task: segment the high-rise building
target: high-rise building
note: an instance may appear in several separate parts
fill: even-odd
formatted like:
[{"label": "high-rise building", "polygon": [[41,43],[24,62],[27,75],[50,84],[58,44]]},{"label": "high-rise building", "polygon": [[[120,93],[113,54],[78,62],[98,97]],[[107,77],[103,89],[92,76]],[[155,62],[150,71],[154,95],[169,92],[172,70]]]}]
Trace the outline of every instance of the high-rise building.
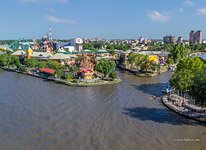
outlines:
[{"label": "high-rise building", "polygon": [[149,41],[145,38],[141,36],[139,39],[139,43],[142,44],[147,44],[148,42]]},{"label": "high-rise building", "polygon": [[183,42],[183,38],[182,37],[178,37],[177,43],[180,44],[184,43]]},{"label": "high-rise building", "polygon": [[199,44],[202,44],[203,38],[203,34],[199,29],[196,33],[195,38],[196,38],[196,42]]},{"label": "high-rise building", "polygon": [[139,43],[141,43],[142,44],[145,39],[144,37],[143,39],[142,35],[139,39]]},{"label": "high-rise building", "polygon": [[165,36],[164,38],[163,36],[163,41],[164,43],[171,44],[172,42],[172,44],[176,43],[176,37],[174,36]]},{"label": "high-rise building", "polygon": [[189,35],[189,39],[190,43],[197,44],[201,44],[203,40],[203,35],[202,31],[199,30],[196,32],[192,30]]},{"label": "high-rise building", "polygon": [[189,42],[191,43],[195,43],[195,31],[192,30],[189,35]]}]

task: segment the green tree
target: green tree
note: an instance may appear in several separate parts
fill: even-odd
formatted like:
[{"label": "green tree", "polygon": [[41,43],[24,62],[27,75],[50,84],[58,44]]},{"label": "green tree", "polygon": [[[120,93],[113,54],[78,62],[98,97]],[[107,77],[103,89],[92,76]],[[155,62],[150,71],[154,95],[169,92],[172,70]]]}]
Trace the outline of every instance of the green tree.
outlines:
[{"label": "green tree", "polygon": [[80,68],[76,65],[74,65],[70,67],[69,71],[75,76],[77,76],[79,74],[80,70]]},{"label": "green tree", "polygon": [[83,57],[84,56],[80,55],[75,58],[75,63],[78,64],[80,63]]},{"label": "green tree", "polygon": [[106,49],[111,50],[116,50],[114,49],[120,50],[124,50],[125,51],[131,49],[131,45],[127,44],[108,44],[106,47]]},{"label": "green tree", "polygon": [[151,64],[148,58],[147,60],[146,60],[141,64],[140,69],[141,67],[141,72],[147,73],[150,69],[151,72],[152,68]]},{"label": "green tree", "polygon": [[69,72],[65,75],[65,79],[70,81],[73,80],[74,77],[72,73],[70,72]]},{"label": "green tree", "polygon": [[105,59],[101,59],[100,62],[95,65],[95,70],[104,74],[104,77],[102,78],[108,78],[111,73],[115,71],[116,65],[114,61],[109,60]]},{"label": "green tree", "polygon": [[166,52],[167,50],[169,52],[173,50],[173,44],[164,44],[164,48]]},{"label": "green tree", "polygon": [[136,63],[138,55],[132,52],[128,55],[128,61],[131,66],[132,70],[133,69],[133,65]]},{"label": "green tree", "polygon": [[58,70],[62,69],[62,65],[58,62],[56,61],[48,60],[47,62],[47,66],[52,69],[57,70]]},{"label": "green tree", "polygon": [[[184,59],[178,64],[176,72],[173,75],[171,81],[172,86],[184,93],[187,92],[191,91],[195,83],[195,80],[199,73],[200,72],[203,70],[204,70],[205,66],[204,62],[201,59],[197,58],[188,58]],[[192,95],[194,95],[191,92],[189,93]]]},{"label": "green tree", "polygon": [[117,73],[114,71],[110,74],[110,76],[109,77],[113,79],[117,79],[118,77]]},{"label": "green tree", "polygon": [[115,49],[114,45],[107,45],[106,49],[111,50],[115,50]]},{"label": "green tree", "polygon": [[21,64],[20,63],[19,58],[15,56],[9,56],[11,57],[10,61],[10,65],[14,65],[18,68],[19,68]]},{"label": "green tree", "polygon": [[0,55],[0,66],[16,66],[18,68],[20,66],[20,62],[18,57],[10,55],[10,54],[5,53],[5,54]]},{"label": "green tree", "polygon": [[0,55],[0,66],[8,66],[9,64],[8,57],[10,56],[7,54],[4,54]]},{"label": "green tree", "polygon": [[103,43],[100,41],[94,41],[93,43],[93,47],[96,49],[101,49],[103,47]]},{"label": "green tree", "polygon": [[174,64],[174,60],[170,58],[168,60],[168,64],[172,64],[170,65]]},{"label": "green tree", "polygon": [[200,58],[196,57],[194,58],[187,58],[182,60],[177,66],[177,71],[184,70],[182,69],[186,70],[190,70],[194,73],[193,74],[198,71],[202,70],[204,67],[204,63]]},{"label": "green tree", "polygon": [[27,70],[25,66],[21,65],[19,67],[19,71],[24,72],[28,71]]},{"label": "green tree", "polygon": [[202,50],[203,47],[202,44],[196,44],[195,47],[196,52],[198,50]]},{"label": "green tree", "polygon": [[35,68],[37,64],[37,60],[32,58],[30,59],[25,59],[24,62],[25,65],[30,68]]},{"label": "green tree", "polygon": [[196,101],[196,103],[202,106],[206,106],[206,69],[202,70],[198,73],[194,79],[194,84],[190,92],[190,93]]},{"label": "green tree", "polygon": [[84,43],[83,45],[83,49],[87,49],[90,50],[94,49],[94,48],[91,43]]},{"label": "green tree", "polygon": [[191,51],[195,51],[196,49],[195,44],[191,43],[190,46]]},{"label": "green tree", "polygon": [[43,61],[38,61],[37,63],[37,67],[40,68],[47,68],[48,66],[47,67],[47,62]]},{"label": "green tree", "polygon": [[61,69],[57,69],[55,73],[55,77],[60,78],[61,78],[63,73]]},{"label": "green tree", "polygon": [[190,48],[184,45],[177,44],[173,45],[175,44],[166,44],[165,46],[165,50],[169,52],[170,52],[169,58],[172,59],[174,59],[172,60],[176,63],[185,58],[187,58],[190,52]]},{"label": "green tree", "polygon": [[160,72],[160,64],[156,64],[155,62],[150,62],[151,64],[151,70],[154,71]]},{"label": "green tree", "polygon": [[183,69],[185,70],[181,70],[174,73],[172,77],[171,82],[172,86],[176,88],[176,89],[181,91],[181,93],[184,93],[191,89],[192,85],[193,87],[194,81],[193,83],[194,79],[194,75],[191,70],[187,70]]}]

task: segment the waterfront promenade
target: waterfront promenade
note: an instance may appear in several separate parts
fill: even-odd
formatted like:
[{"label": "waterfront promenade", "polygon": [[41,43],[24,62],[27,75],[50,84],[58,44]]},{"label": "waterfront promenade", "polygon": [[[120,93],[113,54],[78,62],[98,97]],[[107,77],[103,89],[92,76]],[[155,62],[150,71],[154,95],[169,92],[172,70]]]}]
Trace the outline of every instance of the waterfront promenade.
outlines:
[{"label": "waterfront promenade", "polygon": [[179,114],[192,119],[206,123],[206,108],[190,104],[189,105],[189,100],[186,99],[175,94],[171,94],[170,96],[168,95],[163,96],[162,99],[162,103],[171,110]]}]

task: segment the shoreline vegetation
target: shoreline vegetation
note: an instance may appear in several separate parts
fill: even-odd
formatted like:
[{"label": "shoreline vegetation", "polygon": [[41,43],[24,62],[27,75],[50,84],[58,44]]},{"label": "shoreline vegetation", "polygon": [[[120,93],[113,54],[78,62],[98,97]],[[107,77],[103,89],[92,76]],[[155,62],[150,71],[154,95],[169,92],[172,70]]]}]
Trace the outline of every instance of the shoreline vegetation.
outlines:
[{"label": "shoreline vegetation", "polygon": [[164,51],[145,51],[141,52],[135,51],[128,51],[124,53],[120,57],[119,63],[118,63],[117,67],[121,68],[120,69],[128,71],[139,77],[154,77],[165,72],[169,70],[168,57],[168,53]]},{"label": "shoreline vegetation", "polygon": [[158,75],[162,74],[168,71],[170,69],[166,68],[161,68],[159,72],[154,72],[140,73],[138,71],[131,69],[127,68],[123,65],[117,65],[117,68],[119,68],[123,70],[127,71],[134,74],[135,75],[139,77],[154,77]]},{"label": "shoreline vegetation", "polygon": [[88,55],[86,54],[78,55],[71,65],[69,62],[68,64],[66,60],[63,62],[56,60],[49,59],[45,60],[40,60],[28,57],[27,55],[18,57],[13,55],[9,52],[0,55],[0,68],[5,70],[24,74],[37,77],[54,81],[63,84],[71,86],[80,86],[84,87],[89,86],[97,86],[106,85],[117,84],[121,82],[121,80],[118,76],[115,70],[116,69],[116,65],[114,61],[106,59],[102,59],[98,61],[94,55]]},{"label": "shoreline vegetation", "polygon": [[21,71],[14,69],[5,67],[1,67],[0,69],[7,71],[18,73],[31,76],[34,77],[35,77],[48,80],[51,81],[61,84],[68,85],[68,86],[85,87],[104,86],[102,85],[112,85],[121,83],[123,81],[119,78],[115,79],[110,81],[101,79],[99,80],[93,81],[95,82],[91,82],[84,80],[86,81],[75,82],[77,83],[69,81],[57,78],[45,77],[33,72],[34,73],[29,72],[31,73]]},{"label": "shoreline vegetation", "polygon": [[206,64],[205,60],[203,60],[197,57],[188,57],[190,58],[185,58],[183,59],[178,63],[176,71],[175,71],[170,80],[171,88],[170,87],[169,92],[171,89],[172,93],[175,93],[180,96],[188,99],[196,105],[204,107],[206,107]]},{"label": "shoreline vegetation", "polygon": [[178,57],[174,55],[173,59],[176,64],[177,64],[176,69],[173,74],[169,82],[168,86],[166,90],[168,95],[163,96],[162,98],[162,102],[166,107],[175,112],[179,114],[188,118],[192,119],[206,123],[206,61],[198,56],[194,57],[189,55],[189,53],[182,58],[174,59]]}]

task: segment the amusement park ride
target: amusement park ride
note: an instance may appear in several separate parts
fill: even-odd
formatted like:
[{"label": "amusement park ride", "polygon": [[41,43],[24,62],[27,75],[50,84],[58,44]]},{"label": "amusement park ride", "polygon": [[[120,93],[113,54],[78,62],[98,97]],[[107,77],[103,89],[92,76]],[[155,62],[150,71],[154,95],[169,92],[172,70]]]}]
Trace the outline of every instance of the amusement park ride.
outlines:
[{"label": "amusement park ride", "polygon": [[35,39],[31,40],[19,39],[8,45],[5,46],[7,47],[3,49],[12,51],[21,50],[28,51],[26,50],[32,49],[33,51],[37,51],[46,52],[52,54],[53,54],[57,52],[74,53],[79,53],[82,51],[83,47],[83,40],[80,38],[76,38],[68,40],[68,42],[64,42],[54,41],[52,38],[52,30],[51,26],[49,26],[49,30],[47,36],[42,37],[40,40]]},{"label": "amusement park ride", "polygon": [[54,53],[53,45],[52,34],[52,29],[50,25],[49,27],[49,31],[47,36],[43,37],[41,42],[39,46],[41,46],[38,48],[40,48],[44,51],[50,53]]},{"label": "amusement park ride", "polygon": [[31,43],[27,40],[23,39],[19,39],[15,41],[9,45],[8,44],[9,49],[13,51],[18,49],[27,50],[31,45]]},{"label": "amusement park ride", "polygon": [[31,48],[35,51],[41,50],[45,52],[52,53],[54,52],[53,47],[52,33],[52,29],[53,28],[49,27],[49,32],[46,36],[41,39],[41,41],[37,41],[36,39],[31,40],[27,40],[23,39],[22,38],[15,41],[9,45],[8,46],[9,50],[13,51],[18,50],[25,50],[25,51],[29,49],[30,48]]}]

